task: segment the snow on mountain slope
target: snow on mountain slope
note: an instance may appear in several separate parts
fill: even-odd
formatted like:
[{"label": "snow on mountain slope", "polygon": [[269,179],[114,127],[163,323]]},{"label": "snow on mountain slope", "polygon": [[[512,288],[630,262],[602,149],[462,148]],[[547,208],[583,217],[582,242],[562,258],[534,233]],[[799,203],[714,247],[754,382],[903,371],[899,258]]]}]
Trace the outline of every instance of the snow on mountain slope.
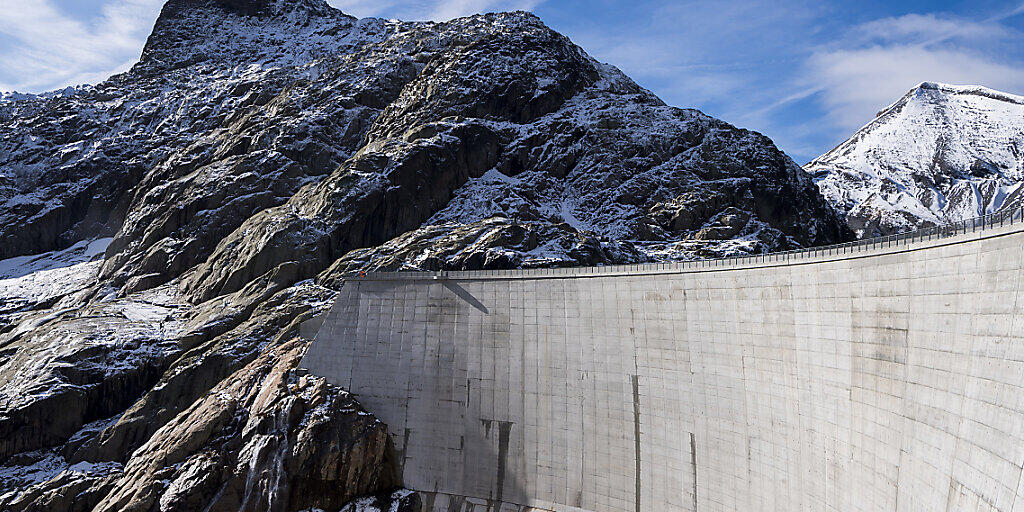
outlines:
[{"label": "snow on mountain slope", "polygon": [[112,239],[106,239],[80,242],[65,250],[33,256],[23,256],[0,261],[0,326],[4,323],[3,315],[31,305],[47,302],[58,297],[73,293],[95,283],[102,263],[101,257]]},{"label": "snow on mountain slope", "polygon": [[100,259],[112,239],[108,238],[95,240],[79,242],[66,249],[32,256],[21,256],[0,261],[0,280],[16,279],[31,274],[67,267]]},{"label": "snow on mountain slope", "polygon": [[966,219],[997,211],[1009,202],[1019,201],[1024,173],[1024,98],[976,86],[958,86],[925,82],[918,86],[897,102],[880,112],[875,119],[842,144],[806,165],[825,197],[846,216],[849,224],[860,236],[867,237]]},{"label": "snow on mountain slope", "polygon": [[[356,20],[318,0],[241,2],[203,0],[170,0],[165,6],[136,67],[95,86],[84,86],[41,94],[9,94],[0,99],[0,239],[0,259],[61,249],[85,238],[115,235],[125,222],[135,197],[163,185],[162,194],[174,194],[188,177],[175,174],[185,168],[194,171],[228,152],[249,153],[247,161],[200,174],[223,182],[231,167],[262,166],[260,183],[241,183],[237,199],[221,205],[243,214],[281,202],[312,177],[324,174],[348,157],[374,110],[365,105],[386,101],[387,82],[403,62],[360,62],[360,50],[375,45],[407,24],[374,19]],[[317,87],[290,96],[288,86],[297,82],[317,82]],[[323,73],[340,62],[363,68],[359,72]],[[225,147],[220,145],[231,131],[244,133]],[[181,209],[217,209],[192,202]],[[277,151],[278,138],[287,138],[287,151]],[[157,168],[160,184],[145,177]],[[258,126],[270,120],[275,127]],[[154,222],[152,215],[144,215],[146,222]],[[259,13],[241,16],[238,11]]]},{"label": "snow on mountain slope", "polygon": [[[530,168],[518,170],[509,163],[493,168],[456,190],[452,199],[426,221],[425,225],[466,225],[497,217],[519,221],[564,224],[580,232],[592,233],[607,241],[630,241],[650,260],[688,259],[702,253],[718,255],[764,251],[806,245],[814,238],[819,218],[812,213],[787,229],[782,225],[810,212],[790,212],[791,219],[758,223],[756,213],[768,214],[754,203],[741,198],[769,194],[767,182],[783,183],[792,178],[792,189],[781,193],[784,201],[803,201],[798,191],[807,178],[798,172],[785,178],[773,173],[792,165],[787,157],[764,144],[760,136],[735,130],[699,112],[668,107],[613,66],[592,62],[598,78],[586,91],[571,98],[562,108],[527,124],[496,124],[493,129],[511,132],[512,148],[530,148],[539,161]],[[726,190],[731,199],[724,201],[753,214],[754,220],[744,219],[738,230],[719,237],[706,230],[727,207],[726,203],[702,213],[696,208],[686,208],[693,218],[688,222],[664,213],[667,204],[685,194],[703,190]],[[707,147],[724,144],[728,149],[719,157],[713,157]],[[688,140],[698,142],[691,147],[675,142]],[[714,196],[713,191],[695,195]],[[743,158],[744,164],[729,161]],[[562,162],[569,154],[572,162]]]}]

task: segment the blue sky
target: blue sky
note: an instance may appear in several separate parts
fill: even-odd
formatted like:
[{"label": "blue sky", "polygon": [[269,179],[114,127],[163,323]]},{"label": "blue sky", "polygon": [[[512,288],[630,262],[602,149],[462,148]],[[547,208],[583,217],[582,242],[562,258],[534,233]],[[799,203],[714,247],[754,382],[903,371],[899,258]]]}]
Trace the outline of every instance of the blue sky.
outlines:
[{"label": "blue sky", "polygon": [[[328,0],[351,15],[443,20],[476,12],[518,9],[532,10],[554,28],[567,35],[600,60],[614,64],[672,105],[697,108],[737,125],[763,132],[802,164],[841,141],[920,81],[983,85],[1024,95],[1024,2],[987,0],[959,1],[883,1],[725,0],[712,2],[656,0]],[[79,83],[93,83],[127,68],[136,60],[163,0],[0,0],[0,90],[39,92]]]}]

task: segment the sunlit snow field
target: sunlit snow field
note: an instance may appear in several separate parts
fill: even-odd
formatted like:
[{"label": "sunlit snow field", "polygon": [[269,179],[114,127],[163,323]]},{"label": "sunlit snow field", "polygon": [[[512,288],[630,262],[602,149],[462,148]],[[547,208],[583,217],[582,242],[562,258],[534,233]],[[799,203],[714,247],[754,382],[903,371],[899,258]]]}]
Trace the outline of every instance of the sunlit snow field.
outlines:
[{"label": "sunlit snow field", "polygon": [[95,280],[102,263],[102,255],[113,238],[105,238],[91,241],[82,241],[67,249],[38,255],[16,257],[0,261],[0,313],[17,308],[25,304],[43,302],[82,288]]}]

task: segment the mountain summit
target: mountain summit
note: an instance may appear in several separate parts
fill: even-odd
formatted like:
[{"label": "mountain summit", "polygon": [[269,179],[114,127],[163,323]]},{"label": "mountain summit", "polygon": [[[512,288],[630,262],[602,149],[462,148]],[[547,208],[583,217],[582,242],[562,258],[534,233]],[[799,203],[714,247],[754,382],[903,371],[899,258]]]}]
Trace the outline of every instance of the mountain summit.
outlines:
[{"label": "mountain summit", "polygon": [[209,62],[220,65],[230,62],[286,65],[302,62],[336,51],[342,37],[354,23],[355,19],[330,6],[323,0],[171,0],[164,5],[144,48],[141,60],[136,70],[162,71]]},{"label": "mountain summit", "polygon": [[308,16],[331,17],[342,15],[340,11],[332,7],[324,0],[169,0],[163,7],[160,19],[157,24],[158,29],[162,22],[196,11],[207,12],[211,9],[218,9],[231,13],[248,16],[260,17],[265,19],[290,15],[296,13],[304,14]]},{"label": "mountain summit", "polygon": [[826,198],[845,215],[849,225],[864,237],[874,236],[961,220],[997,211],[1006,204],[1017,201],[1024,191],[1020,185],[1024,177],[1024,98],[977,86],[958,86],[926,82],[913,89],[897,102],[878,113],[877,117],[848,140],[804,167],[812,175]]}]

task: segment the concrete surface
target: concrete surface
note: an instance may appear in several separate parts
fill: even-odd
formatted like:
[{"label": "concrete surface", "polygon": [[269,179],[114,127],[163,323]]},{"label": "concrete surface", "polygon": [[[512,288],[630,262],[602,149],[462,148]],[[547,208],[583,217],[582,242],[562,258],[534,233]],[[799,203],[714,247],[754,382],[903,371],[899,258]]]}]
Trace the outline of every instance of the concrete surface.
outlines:
[{"label": "concrete surface", "polygon": [[428,510],[675,511],[821,511],[1024,511],[1024,286],[1024,234],[1018,225],[952,238],[849,254],[822,254],[785,261],[754,260],[712,267],[673,266],[521,272],[379,275],[347,282],[305,359],[304,366],[351,390],[366,407],[390,426],[405,486],[422,492]]}]

